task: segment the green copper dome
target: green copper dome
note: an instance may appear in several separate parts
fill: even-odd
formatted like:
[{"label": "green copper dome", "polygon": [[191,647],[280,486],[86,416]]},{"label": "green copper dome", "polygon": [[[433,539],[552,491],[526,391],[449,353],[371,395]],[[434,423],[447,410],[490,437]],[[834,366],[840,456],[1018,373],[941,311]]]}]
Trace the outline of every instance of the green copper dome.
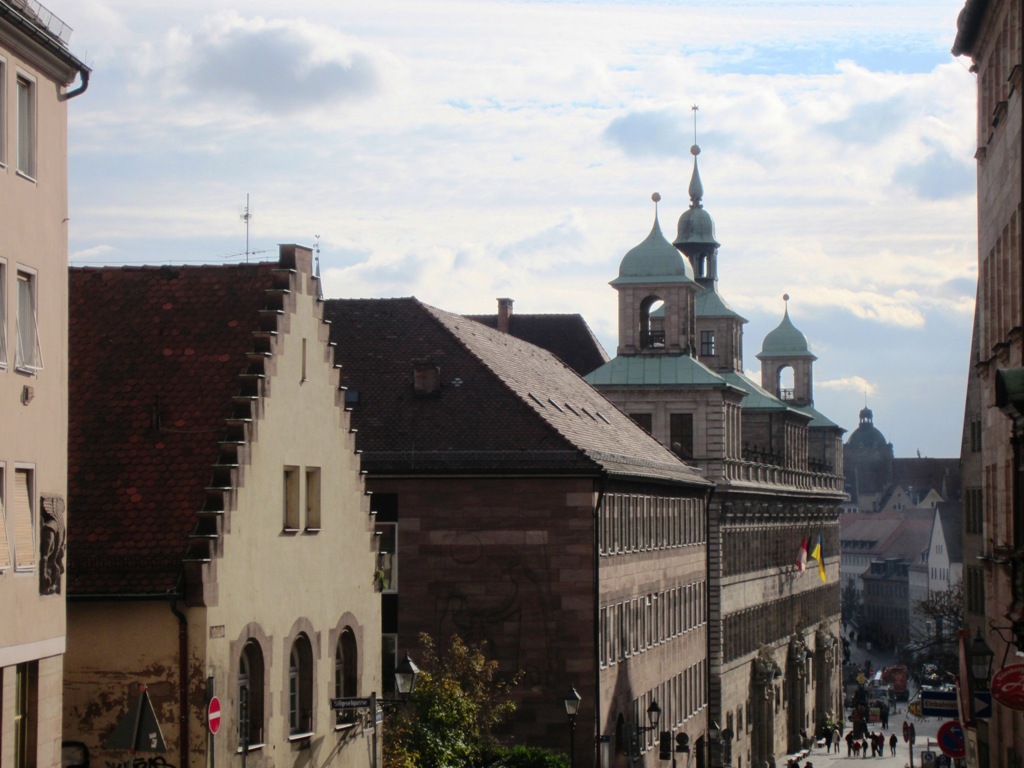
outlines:
[{"label": "green copper dome", "polygon": [[757,356],[758,358],[779,357],[814,357],[810,350],[806,337],[793,324],[790,319],[787,306],[783,319],[780,324],[765,337],[761,351]]},{"label": "green copper dome", "polygon": [[688,192],[691,200],[690,208],[681,215],[678,221],[677,236],[674,245],[688,255],[699,250],[718,248],[720,244],[715,240],[715,229],[713,220],[709,213],[702,207],[703,188],[699,173],[696,156],[700,149],[695,146],[691,151],[694,155],[694,166]]},{"label": "green copper dome", "polygon": [[693,282],[693,275],[691,266],[667,240],[662,233],[656,214],[651,232],[644,241],[627,252],[620,265],[619,275],[610,285],[619,285],[629,283]]}]

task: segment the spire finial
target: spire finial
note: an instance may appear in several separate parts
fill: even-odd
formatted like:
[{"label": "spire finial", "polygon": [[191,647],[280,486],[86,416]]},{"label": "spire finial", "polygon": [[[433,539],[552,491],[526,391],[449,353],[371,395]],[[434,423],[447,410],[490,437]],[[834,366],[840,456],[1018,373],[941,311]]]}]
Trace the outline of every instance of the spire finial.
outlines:
[{"label": "spire finial", "polygon": [[694,133],[694,142],[690,150],[691,154],[695,157],[701,152],[697,142],[697,113],[699,110],[699,105],[694,104],[690,107],[693,113]]},{"label": "spire finial", "polygon": [[659,192],[655,192],[651,195],[651,199],[655,205],[655,213],[656,219],[658,214],[658,204],[662,198]]},{"label": "spire finial", "polygon": [[788,293],[784,293],[782,297],[784,301],[785,305],[785,309],[784,311],[786,316],[788,317],[788,303],[790,299],[790,295]]}]

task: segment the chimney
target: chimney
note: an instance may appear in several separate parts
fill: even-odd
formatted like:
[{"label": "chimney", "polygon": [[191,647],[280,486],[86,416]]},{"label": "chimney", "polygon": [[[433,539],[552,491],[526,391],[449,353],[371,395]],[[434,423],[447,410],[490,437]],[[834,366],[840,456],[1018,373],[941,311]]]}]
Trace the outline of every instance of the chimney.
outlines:
[{"label": "chimney", "polygon": [[510,298],[498,298],[497,329],[503,333],[509,333],[510,320],[513,313],[513,306],[514,300]]}]

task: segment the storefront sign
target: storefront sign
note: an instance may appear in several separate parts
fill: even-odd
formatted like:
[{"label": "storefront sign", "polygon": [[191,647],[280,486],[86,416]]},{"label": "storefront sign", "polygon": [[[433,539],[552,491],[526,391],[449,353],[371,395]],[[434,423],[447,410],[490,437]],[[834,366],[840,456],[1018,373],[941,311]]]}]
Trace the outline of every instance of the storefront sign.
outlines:
[{"label": "storefront sign", "polygon": [[1024,664],[1016,664],[1001,669],[994,675],[991,685],[991,692],[994,699],[1001,704],[1014,710],[1024,710]]}]

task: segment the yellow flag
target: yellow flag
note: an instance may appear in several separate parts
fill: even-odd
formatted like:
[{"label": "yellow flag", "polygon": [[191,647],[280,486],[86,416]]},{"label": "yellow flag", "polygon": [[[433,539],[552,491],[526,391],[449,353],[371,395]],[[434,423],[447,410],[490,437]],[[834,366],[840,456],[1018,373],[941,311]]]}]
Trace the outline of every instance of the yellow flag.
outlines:
[{"label": "yellow flag", "polygon": [[818,562],[818,575],[822,582],[827,582],[827,576],[823,562],[822,547],[822,538],[820,533],[818,539],[810,556]]}]

